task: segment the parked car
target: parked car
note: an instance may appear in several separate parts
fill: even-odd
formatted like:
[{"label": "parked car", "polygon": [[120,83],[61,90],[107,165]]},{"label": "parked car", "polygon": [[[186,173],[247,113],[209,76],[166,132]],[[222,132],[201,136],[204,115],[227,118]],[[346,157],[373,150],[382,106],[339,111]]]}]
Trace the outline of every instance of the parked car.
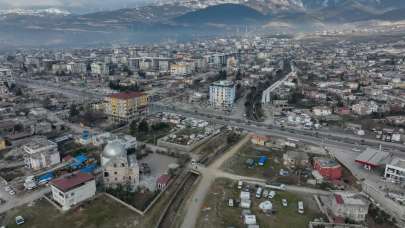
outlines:
[{"label": "parked car", "polygon": [[16,194],[14,190],[10,190],[8,193],[12,196],[14,196]]},{"label": "parked car", "polygon": [[243,181],[238,181],[238,189],[242,189],[243,185]]},{"label": "parked car", "polygon": [[285,207],[289,206],[288,205],[287,199],[282,199],[282,205]]},{"label": "parked car", "polygon": [[268,197],[269,191],[268,190],[264,190],[263,193],[263,197],[266,198]]},{"label": "parked car", "polygon": [[298,204],[298,212],[299,214],[303,214],[304,212],[304,205],[302,201],[299,201]]},{"label": "parked car", "polygon": [[231,197],[228,201],[228,206],[230,207],[234,207],[234,201]]},{"label": "parked car", "polygon": [[270,191],[269,195],[268,196],[269,199],[271,199],[275,197],[276,193],[275,191]]},{"label": "parked car", "polygon": [[15,221],[17,225],[21,225],[25,223],[25,221],[23,217],[21,216],[16,216],[15,219]]},{"label": "parked car", "polygon": [[262,194],[262,189],[263,191],[262,187],[258,187],[256,193],[256,198],[261,198]]}]

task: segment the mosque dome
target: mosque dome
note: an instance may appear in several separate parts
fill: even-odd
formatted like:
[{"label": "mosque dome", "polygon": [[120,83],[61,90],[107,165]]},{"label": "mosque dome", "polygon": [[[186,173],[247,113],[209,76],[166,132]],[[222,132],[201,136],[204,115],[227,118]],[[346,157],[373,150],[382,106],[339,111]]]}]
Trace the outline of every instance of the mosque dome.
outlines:
[{"label": "mosque dome", "polygon": [[117,141],[112,141],[114,142],[109,142],[105,147],[102,153],[102,156],[105,158],[112,158],[120,156],[126,155],[126,150],[123,144]]}]

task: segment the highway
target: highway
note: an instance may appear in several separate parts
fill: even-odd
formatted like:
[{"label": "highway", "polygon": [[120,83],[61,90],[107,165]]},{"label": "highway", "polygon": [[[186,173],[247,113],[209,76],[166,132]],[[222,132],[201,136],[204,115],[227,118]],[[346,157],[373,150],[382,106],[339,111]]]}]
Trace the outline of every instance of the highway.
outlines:
[{"label": "highway", "polygon": [[363,138],[353,135],[332,132],[307,130],[292,128],[283,128],[273,125],[265,125],[262,123],[237,119],[233,119],[226,116],[215,115],[211,113],[210,114],[190,111],[172,107],[168,105],[164,105],[157,103],[153,103],[151,106],[151,112],[170,112],[193,118],[205,120],[209,122],[223,125],[227,125],[240,128],[248,131],[258,133],[256,134],[271,135],[281,137],[297,139],[297,140],[322,146],[333,146],[351,150],[355,147],[360,149],[364,149],[367,147],[372,147],[377,148],[380,144],[385,148],[395,155],[404,155],[403,150],[405,150],[405,146],[402,144],[398,144],[375,140],[373,139]]}]

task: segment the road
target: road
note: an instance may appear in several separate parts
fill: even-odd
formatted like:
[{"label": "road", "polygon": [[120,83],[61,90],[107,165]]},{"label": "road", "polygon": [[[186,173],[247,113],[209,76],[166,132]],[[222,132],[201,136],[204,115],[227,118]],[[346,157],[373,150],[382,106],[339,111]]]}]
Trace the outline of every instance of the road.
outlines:
[{"label": "road", "polygon": [[16,84],[18,85],[22,85],[31,88],[52,92],[65,95],[66,97],[73,98],[87,99],[91,98],[92,99],[101,99],[105,96],[103,94],[94,92],[95,91],[91,92],[85,89],[83,89],[72,87],[58,85],[54,83],[46,81],[45,81],[22,79],[18,78],[20,79],[16,79]]},{"label": "road", "polygon": [[45,187],[41,189],[40,189],[25,195],[21,196],[15,196],[10,200],[9,200],[4,204],[0,206],[0,214],[17,207],[24,205],[41,198],[46,194],[50,192],[51,191],[49,187]]},{"label": "road", "polygon": [[317,131],[319,136],[317,138],[315,131],[306,130],[291,128],[282,129],[271,125],[265,125],[261,123],[236,119],[232,119],[225,116],[203,113],[194,112],[177,108],[174,109],[170,106],[154,103],[151,110],[155,112],[161,112],[161,111],[174,113],[189,117],[205,120],[209,122],[223,125],[227,125],[240,128],[254,133],[265,135],[269,135],[286,138],[291,138],[299,140],[299,141],[313,144],[321,146],[337,146],[351,151],[354,147],[364,149],[369,146],[377,148],[380,144],[387,149],[391,149],[391,154],[402,156],[404,155],[403,151],[405,150],[405,145],[385,142],[372,139],[367,139],[352,135],[330,132]]}]

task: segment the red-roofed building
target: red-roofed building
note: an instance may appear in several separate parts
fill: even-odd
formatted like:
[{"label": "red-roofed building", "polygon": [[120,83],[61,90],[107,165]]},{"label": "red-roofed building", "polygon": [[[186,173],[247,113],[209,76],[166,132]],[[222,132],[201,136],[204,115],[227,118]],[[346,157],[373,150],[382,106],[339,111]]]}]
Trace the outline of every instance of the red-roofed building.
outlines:
[{"label": "red-roofed building", "polygon": [[69,174],[58,178],[54,180],[50,183],[53,198],[62,208],[62,210],[68,210],[79,203],[90,198],[94,196],[96,192],[96,186],[95,179],[93,175],[88,173],[84,173],[76,172],[78,173]]},{"label": "red-roofed building", "polygon": [[141,114],[147,112],[147,108],[149,100],[149,98],[147,94],[140,92],[124,92],[122,93],[118,93],[110,95],[105,98],[106,105],[105,112],[113,121],[118,122],[129,122],[134,119]]},{"label": "red-roofed building", "polygon": [[325,179],[332,180],[337,180],[341,178],[342,176],[342,169],[341,165],[334,160],[327,158],[320,157],[316,157],[313,159],[314,163],[314,169],[318,171]]}]

